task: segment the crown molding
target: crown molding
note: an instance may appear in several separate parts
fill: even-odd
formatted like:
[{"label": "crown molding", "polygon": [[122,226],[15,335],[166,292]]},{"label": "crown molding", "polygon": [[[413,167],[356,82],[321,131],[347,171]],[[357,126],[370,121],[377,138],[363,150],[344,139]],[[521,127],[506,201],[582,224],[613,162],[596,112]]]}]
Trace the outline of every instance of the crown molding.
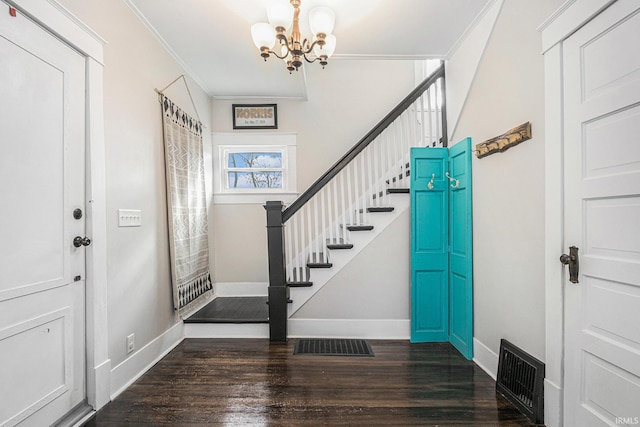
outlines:
[{"label": "crown molding", "polygon": [[161,45],[186,73],[210,98],[214,95],[207,89],[205,85],[190,68],[186,63],[173,49],[169,44],[146,18],[140,10],[133,4],[132,0],[123,0],[124,4],[128,6],[148,30],[154,35]]}]

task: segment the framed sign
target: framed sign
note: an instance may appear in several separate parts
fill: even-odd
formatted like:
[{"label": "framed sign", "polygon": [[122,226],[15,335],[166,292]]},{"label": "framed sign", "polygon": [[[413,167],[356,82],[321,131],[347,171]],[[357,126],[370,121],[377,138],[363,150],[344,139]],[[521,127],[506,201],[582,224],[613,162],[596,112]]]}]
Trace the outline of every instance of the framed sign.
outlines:
[{"label": "framed sign", "polygon": [[233,122],[233,129],[277,129],[277,104],[232,104]]}]

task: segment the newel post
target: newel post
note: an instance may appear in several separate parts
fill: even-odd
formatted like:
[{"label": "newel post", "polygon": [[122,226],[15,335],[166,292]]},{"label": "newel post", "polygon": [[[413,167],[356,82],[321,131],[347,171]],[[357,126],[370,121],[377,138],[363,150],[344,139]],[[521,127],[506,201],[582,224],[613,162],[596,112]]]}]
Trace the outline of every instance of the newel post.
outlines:
[{"label": "newel post", "polygon": [[287,341],[287,328],[289,289],[286,284],[285,259],[284,236],[284,231],[282,215],[284,207],[282,201],[267,201],[265,206],[267,218],[267,233],[269,276],[268,298],[269,306],[269,332],[271,341]]}]

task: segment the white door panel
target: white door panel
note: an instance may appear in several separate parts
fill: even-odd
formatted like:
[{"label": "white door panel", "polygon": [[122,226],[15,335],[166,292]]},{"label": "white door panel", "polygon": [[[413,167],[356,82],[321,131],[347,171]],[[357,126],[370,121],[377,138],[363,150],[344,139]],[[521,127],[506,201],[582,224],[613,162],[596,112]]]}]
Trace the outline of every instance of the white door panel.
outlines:
[{"label": "white door panel", "polygon": [[565,426],[618,426],[621,419],[637,418],[640,399],[640,5],[636,0],[619,0],[564,42],[565,153],[565,244],[579,246],[580,272],[578,285],[566,281],[565,320]]},{"label": "white door panel", "polygon": [[[19,13],[15,17],[0,12],[0,192],[3,207],[0,211],[0,380],[0,425],[48,426],[85,399],[85,316],[84,307],[85,249],[73,247],[74,236],[84,236],[86,218],[75,219],[72,212],[77,208],[84,209],[84,181],[85,61],[83,57]],[[0,0],[1,8],[9,7]]]}]

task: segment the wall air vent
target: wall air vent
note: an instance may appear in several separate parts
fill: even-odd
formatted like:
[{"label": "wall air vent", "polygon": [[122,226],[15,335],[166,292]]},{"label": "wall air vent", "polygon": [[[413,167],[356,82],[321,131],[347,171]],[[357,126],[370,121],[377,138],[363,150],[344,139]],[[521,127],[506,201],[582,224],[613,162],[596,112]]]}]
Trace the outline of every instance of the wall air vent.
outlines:
[{"label": "wall air vent", "polygon": [[535,424],[544,424],[544,407],[543,384],[545,373],[545,367],[543,363],[506,340],[502,338],[500,348],[499,361],[496,386],[496,390],[512,403]]}]

